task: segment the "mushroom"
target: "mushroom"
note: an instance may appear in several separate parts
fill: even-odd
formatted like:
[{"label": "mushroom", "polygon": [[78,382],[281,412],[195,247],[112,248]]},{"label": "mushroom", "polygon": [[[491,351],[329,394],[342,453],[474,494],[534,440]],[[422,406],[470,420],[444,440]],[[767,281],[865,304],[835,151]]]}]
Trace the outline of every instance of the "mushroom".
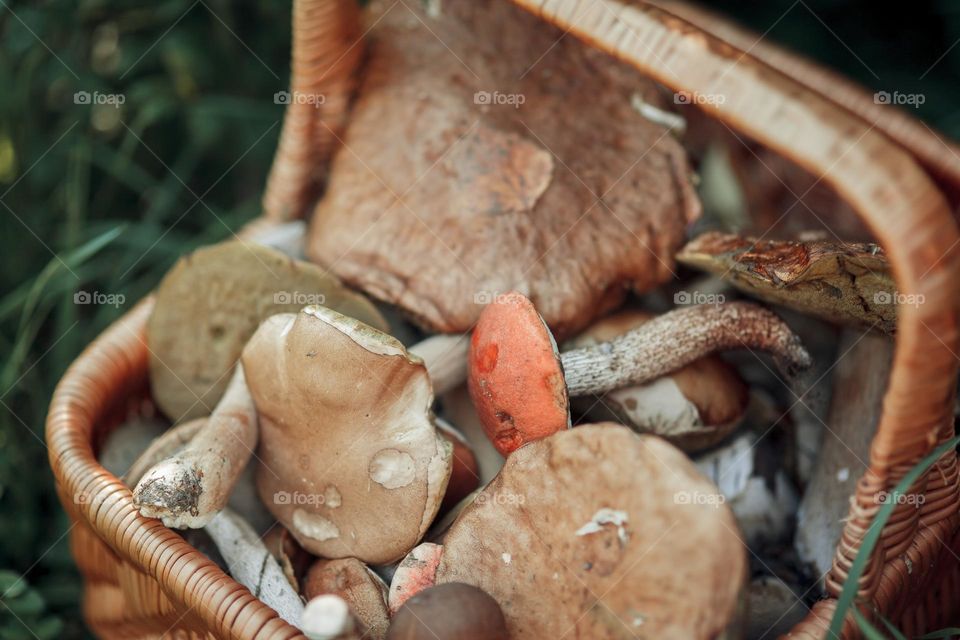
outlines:
[{"label": "mushroom", "polygon": [[356,632],[356,623],[348,604],[342,597],[334,594],[324,594],[316,597],[309,601],[304,609],[301,626],[305,636],[310,640],[359,640],[363,637]]},{"label": "mushroom", "polygon": [[552,335],[530,300],[515,291],[500,297],[485,309],[474,330],[469,357],[468,389],[490,439],[504,455],[531,441],[570,427],[569,397],[603,393],[653,380],[722,348],[746,348],[770,351],[787,372],[809,366],[809,356],[785,323],[769,311],[748,303],[732,303],[714,306],[702,305],[672,311],[608,342],[559,354]]},{"label": "mushroom", "polygon": [[434,585],[436,572],[442,553],[442,546],[431,542],[423,542],[409,552],[396,569],[389,588],[388,603],[390,614],[395,614],[408,599],[421,591]]},{"label": "mushroom", "polygon": [[185,422],[168,429],[150,443],[130,466],[127,470],[122,479],[129,487],[135,487],[145,473],[160,462],[176,454],[200,432],[208,421],[208,417],[204,417]]},{"label": "mushroom", "polygon": [[298,310],[307,304],[322,304],[381,329],[388,327],[376,308],[362,296],[347,289],[332,275],[312,264],[294,260],[271,248],[241,241],[230,241],[197,250],[181,259],[165,276],[156,292],[156,303],[147,325],[147,340],[150,351],[149,371],[152,395],[159,408],[176,422],[208,415],[224,392],[232,370],[244,345],[263,319],[276,313]]},{"label": "mushroom", "polygon": [[517,287],[533,299],[558,336],[572,335],[597,315],[616,307],[628,289],[648,290],[672,277],[673,254],[700,211],[683,148],[662,124],[654,123],[633,109],[630,98],[639,93],[651,106],[668,107],[661,90],[645,76],[574,40],[523,11],[499,0],[444,0],[443,11],[433,17],[417,2],[369,4],[368,61],[341,145],[332,163],[326,192],[312,216],[307,254],[345,281],[382,300],[399,306],[426,328],[443,333],[468,331],[486,301]]},{"label": "mushroom", "polygon": [[254,530],[244,520],[228,509],[223,509],[204,529],[215,542],[228,567],[231,576],[238,582],[246,587],[262,601],[278,613],[283,620],[295,626],[299,626],[303,612],[303,602],[288,581],[282,569]]},{"label": "mushroom", "polygon": [[492,480],[503,466],[504,458],[497,450],[486,434],[470,396],[467,384],[463,384],[440,397],[440,414],[443,418],[456,426],[459,432],[463,434],[469,442],[478,465],[481,486]]},{"label": "mushroom", "polygon": [[98,454],[98,460],[103,467],[118,477],[124,475],[142,452],[146,448],[166,431],[168,427],[167,423],[157,418],[144,416],[131,419],[120,425],[109,434],[103,444]]},{"label": "mushroom", "polygon": [[321,306],[308,306],[297,314],[279,314],[266,319],[243,350],[242,361],[260,421],[257,480],[260,496],[272,513],[308,551],[327,558],[354,557],[371,564],[386,564],[399,559],[419,541],[436,515],[452,469],[452,447],[436,430],[430,410],[433,399],[429,377],[421,360],[410,355],[397,340],[368,325]]},{"label": "mushroom", "polygon": [[[636,430],[664,437],[673,444],[688,452],[707,448],[722,440],[740,424],[746,409],[749,393],[748,388],[735,369],[716,355],[709,355],[645,384],[627,386],[604,394],[597,398],[590,396],[572,400],[572,406],[585,412],[588,417],[599,419],[612,419]],[[566,349],[589,347],[614,339],[652,319],[654,314],[627,309],[592,324],[583,334],[565,344]]]},{"label": "mushroom", "polygon": [[509,456],[502,471],[461,514],[446,535],[435,583],[464,582],[481,588],[501,604],[511,638],[518,640],[569,637],[591,638],[629,636],[696,639],[716,638],[736,623],[742,592],[748,577],[746,555],[731,512],[710,482],[704,479],[682,452],[656,436],[638,435],[623,426],[608,423],[582,426],[534,442]]},{"label": "mushroom", "polygon": [[349,606],[358,634],[369,640],[383,640],[389,624],[389,614],[386,601],[387,597],[387,588],[381,579],[362,562],[354,558],[343,558],[334,560],[318,559],[311,566],[304,580],[304,595],[310,602],[322,595],[333,595],[343,599]]},{"label": "mushroom", "polygon": [[133,493],[133,500],[142,515],[161,519],[166,526],[173,528],[202,528],[226,505],[235,484],[257,445],[257,414],[244,377],[244,369],[238,366],[227,389],[207,423],[181,450],[153,467],[139,480]]},{"label": "mushroom", "polygon": [[462,583],[449,583],[429,588],[408,600],[395,616],[388,631],[387,640],[508,640],[505,620],[499,605],[489,594],[474,586]]},{"label": "mushroom", "polygon": [[816,575],[823,577],[831,567],[849,506],[849,498],[855,491],[858,480],[867,471],[873,432],[863,426],[876,424],[881,411],[883,395],[890,375],[894,344],[890,337],[879,334],[862,335],[858,330],[847,330],[842,334],[838,351],[842,355],[835,363],[832,394],[814,469],[796,515],[796,531],[794,546],[800,559],[813,565]]},{"label": "mushroom", "polygon": [[679,262],[720,276],[748,294],[774,304],[780,304],[799,311],[835,322],[866,327],[875,327],[892,334],[896,325],[896,302],[899,298],[886,256],[880,246],[872,243],[847,243],[827,241],[770,241],[712,232],[700,236],[685,246],[676,256]]}]

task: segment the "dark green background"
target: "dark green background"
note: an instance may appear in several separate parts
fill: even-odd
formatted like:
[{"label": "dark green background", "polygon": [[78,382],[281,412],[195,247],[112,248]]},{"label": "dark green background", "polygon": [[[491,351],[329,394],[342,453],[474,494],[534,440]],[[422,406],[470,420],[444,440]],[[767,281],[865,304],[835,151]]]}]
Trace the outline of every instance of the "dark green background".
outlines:
[{"label": "dark green background", "polygon": [[[258,213],[260,193],[278,135],[283,107],[273,104],[273,93],[287,87],[290,3],[208,0],[65,0],[34,2],[0,0],[0,361],[0,595],[0,638],[73,637],[86,633],[79,616],[80,586],[65,537],[66,519],[56,500],[42,438],[46,407],[54,385],[72,359],[110,321],[150,289],[176,257],[198,245],[221,239]],[[960,47],[960,2],[941,0],[914,3],[828,0],[741,2],[717,0],[708,4],[737,16],[744,23],[847,74],[873,89],[925,94],[926,100],[918,114],[934,127],[955,138],[960,132],[960,110],[956,109]],[[127,101],[120,110],[73,104],[73,94],[79,90],[124,94]],[[123,307],[73,305],[75,290],[126,295]]]}]

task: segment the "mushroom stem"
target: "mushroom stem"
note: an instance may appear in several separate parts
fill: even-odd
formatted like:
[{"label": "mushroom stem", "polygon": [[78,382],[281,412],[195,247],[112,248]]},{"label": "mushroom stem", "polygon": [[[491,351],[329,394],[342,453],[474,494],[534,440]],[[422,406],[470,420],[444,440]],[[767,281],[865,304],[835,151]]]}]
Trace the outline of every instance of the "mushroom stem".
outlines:
[{"label": "mushroom stem", "polygon": [[237,480],[257,445],[258,435],[257,414],[246,383],[242,366],[237,366],[231,382],[207,423],[186,446],[148,471],[138,483],[134,492],[134,501],[143,516],[160,518],[166,526],[176,528],[199,528],[205,526],[226,504]]},{"label": "mushroom stem", "polygon": [[788,374],[810,365],[810,357],[796,336],[783,321],[770,311],[750,303],[739,302],[720,305],[703,305],[675,310],[654,319],[631,331],[608,342],[562,353],[560,357],[569,396],[578,396],[606,392],[655,379],[716,351],[736,348],[757,349],[770,352],[781,370]]},{"label": "mushroom stem", "polygon": [[285,576],[279,564],[250,525],[231,510],[225,509],[205,527],[223,557],[232,576],[236,581],[245,586],[262,601],[276,611],[284,621],[299,627],[304,608],[302,601]]},{"label": "mushroom stem", "polygon": [[169,429],[153,441],[149,445],[132,464],[123,476],[123,480],[127,486],[135,487],[147,472],[162,461],[176,454],[200,432],[209,419],[205,417],[188,421]]},{"label": "mushroom stem", "polygon": [[437,334],[425,339],[410,347],[408,351],[422,359],[430,377],[435,396],[441,395],[465,382],[467,377],[467,357],[470,344],[469,334]]},{"label": "mushroom stem", "polygon": [[339,596],[334,594],[323,594],[315,597],[308,602],[303,615],[302,629],[309,640],[345,640],[357,638],[355,620],[347,602]]}]

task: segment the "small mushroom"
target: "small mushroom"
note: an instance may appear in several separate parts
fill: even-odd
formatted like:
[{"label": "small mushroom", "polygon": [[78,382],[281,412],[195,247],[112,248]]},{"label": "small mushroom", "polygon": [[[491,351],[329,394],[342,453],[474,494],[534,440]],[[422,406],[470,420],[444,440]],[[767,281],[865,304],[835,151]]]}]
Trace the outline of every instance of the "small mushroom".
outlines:
[{"label": "small mushroom", "polygon": [[[573,406],[586,412],[587,417],[617,421],[639,431],[661,436],[687,452],[708,448],[722,440],[740,424],[748,404],[749,390],[735,369],[716,355],[709,355],[694,361],[669,374],[644,384],[632,385],[603,394],[599,398],[588,396],[571,401]],[[564,344],[567,349],[590,347],[614,339],[652,319],[654,315],[641,311],[631,310],[617,313],[595,323],[576,338]]]},{"label": "small mushroom", "polygon": [[474,586],[462,583],[449,583],[428,588],[407,601],[394,617],[387,635],[387,640],[509,640],[503,613],[498,604],[489,594]]},{"label": "small mushroom", "polygon": [[433,17],[419,2],[368,4],[367,63],[343,138],[330,170],[327,189],[311,219],[308,255],[347,282],[380,299],[399,306],[424,327],[441,332],[465,332],[475,323],[485,301],[501,292],[523,287],[559,336],[573,335],[597,315],[616,307],[628,289],[648,290],[672,277],[673,254],[700,211],[684,149],[665,127],[636,112],[630,102],[635,94],[661,109],[673,106],[650,78],[580,43],[507,2],[488,0],[443,0],[443,10]]},{"label": "small mushroom", "polygon": [[464,582],[482,588],[501,605],[511,638],[518,640],[569,637],[585,638],[628,637],[703,639],[718,637],[737,621],[742,591],[747,579],[747,561],[734,518],[716,489],[679,450],[658,437],[636,434],[624,426],[608,423],[583,426],[560,432],[515,451],[507,460],[502,471],[461,514],[446,535],[435,583]]},{"label": "small mushroom", "polygon": [[174,528],[202,528],[227,504],[236,482],[257,445],[257,414],[245,380],[243,367],[236,367],[230,384],[204,427],[177,453],[151,468],[139,481],[133,493],[133,500],[143,516],[160,518],[166,526]]},{"label": "small mushroom", "polygon": [[421,359],[411,356],[396,339],[354,319],[320,306],[308,306],[297,314],[279,314],[265,320],[246,346],[241,357],[260,421],[257,479],[260,496],[269,509],[307,551],[327,558],[354,557],[371,564],[386,564],[399,559],[421,539],[438,511],[452,468],[452,446],[437,432],[430,409],[433,399],[429,377]]},{"label": "small mushroom", "polygon": [[310,640],[360,640],[361,635],[356,632],[356,624],[348,604],[342,597],[334,594],[326,594],[317,596],[309,601],[304,609],[301,626],[305,636]]},{"label": "small mushroom", "polygon": [[276,313],[298,310],[307,304],[322,304],[381,329],[386,329],[386,323],[373,305],[362,296],[347,289],[332,275],[312,264],[295,260],[271,248],[241,241],[230,241],[197,250],[181,259],[165,276],[156,292],[156,303],[147,325],[147,340],[150,351],[150,381],[153,398],[161,410],[176,422],[208,415],[224,392],[232,370],[244,345],[263,319]]},{"label": "small mushroom", "polygon": [[781,368],[789,371],[805,368],[811,362],[807,353],[785,323],[767,309],[748,303],[694,306],[669,312],[608,342],[559,354],[551,332],[530,301],[520,293],[514,292],[500,297],[485,309],[474,330],[469,358],[469,391],[490,440],[504,455],[531,441],[570,427],[569,397],[603,393],[653,380],[720,349],[743,348],[771,351]]},{"label": "small mushroom", "polygon": [[866,327],[874,327],[891,334],[896,326],[896,303],[899,298],[888,261],[881,247],[871,243],[843,243],[835,241],[783,241],[761,240],[714,232],[700,236],[686,245],[677,255],[678,262],[719,275],[744,292],[768,302],[781,305],[835,322]]},{"label": "small mushroom", "polygon": [[421,591],[434,585],[436,573],[442,553],[442,546],[431,542],[423,542],[409,552],[396,569],[389,588],[388,603],[391,615],[395,614],[407,600]]},{"label": "small mushroom", "polygon": [[383,640],[389,624],[389,613],[387,605],[387,588],[383,581],[362,562],[354,558],[343,558],[334,560],[318,559],[311,566],[304,580],[304,595],[310,602],[322,595],[334,595],[346,602],[355,621],[358,634],[369,640]]}]

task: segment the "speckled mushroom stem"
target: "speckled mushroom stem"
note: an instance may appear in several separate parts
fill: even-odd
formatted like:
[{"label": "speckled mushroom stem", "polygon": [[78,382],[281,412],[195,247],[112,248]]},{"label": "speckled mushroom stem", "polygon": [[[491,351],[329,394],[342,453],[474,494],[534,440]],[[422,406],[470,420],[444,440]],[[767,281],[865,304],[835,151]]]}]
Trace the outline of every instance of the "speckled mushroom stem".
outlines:
[{"label": "speckled mushroom stem", "polygon": [[205,526],[226,506],[233,488],[257,445],[258,427],[256,410],[245,380],[243,367],[238,365],[225,393],[207,422],[186,446],[145,473],[134,490],[133,499],[142,515],[161,519],[166,526],[174,528],[200,528]]},{"label": "speckled mushroom stem", "polygon": [[360,63],[362,55],[359,9],[356,0],[295,0],[293,7],[293,33],[290,90],[278,147],[264,193],[263,206],[265,217],[276,221],[303,217],[319,190],[319,185],[340,130],[345,123],[356,70]]},{"label": "speckled mushroom stem", "polygon": [[790,374],[809,366],[810,358],[799,339],[780,318],[768,310],[751,303],[737,302],[720,305],[703,305],[675,310],[654,319],[631,331],[608,342],[562,353],[561,362],[569,395],[576,396],[606,392],[655,379],[716,351],[741,348],[770,352],[781,369]]}]

